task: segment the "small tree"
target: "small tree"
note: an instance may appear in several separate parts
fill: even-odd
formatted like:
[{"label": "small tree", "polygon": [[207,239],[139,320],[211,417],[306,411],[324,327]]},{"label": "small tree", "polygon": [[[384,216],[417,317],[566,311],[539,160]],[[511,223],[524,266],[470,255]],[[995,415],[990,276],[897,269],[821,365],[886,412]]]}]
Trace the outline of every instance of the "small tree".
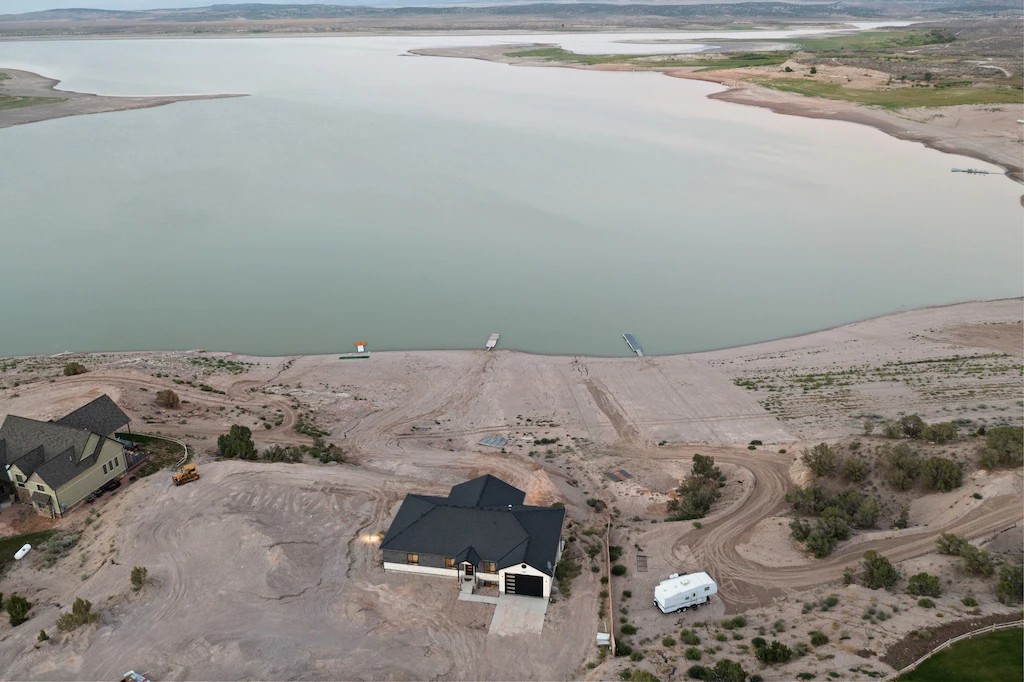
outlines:
[{"label": "small tree", "polygon": [[961,486],[963,472],[961,464],[952,460],[940,457],[932,457],[924,462],[923,471],[926,484],[930,489],[942,492],[950,491]]},{"label": "small tree", "polygon": [[921,417],[917,415],[909,415],[900,419],[900,424],[903,434],[911,438],[918,438],[922,436],[928,426]]},{"label": "small tree", "polygon": [[907,594],[923,597],[940,597],[942,590],[940,581],[938,577],[922,572],[910,577],[908,581]]},{"label": "small tree", "polygon": [[830,474],[835,470],[838,460],[836,453],[827,443],[821,443],[808,450],[804,450],[801,459],[816,476],[826,476]]},{"label": "small tree", "polygon": [[811,66],[813,67],[810,67],[810,74],[813,75],[817,74],[817,70],[815,66]]},{"label": "small tree", "polygon": [[92,612],[92,602],[78,597],[75,601],[72,607],[72,611],[60,615],[57,620],[57,625],[58,629],[64,632],[69,632],[84,624],[99,621],[100,615]]},{"label": "small tree", "polygon": [[42,642],[46,641],[50,639],[44,629],[41,629],[37,636],[37,641]]},{"label": "small tree", "polygon": [[969,544],[965,538],[951,533],[942,533],[936,541],[937,549],[941,554],[960,556],[964,548]]},{"label": "small tree", "polygon": [[241,459],[254,460],[258,457],[256,449],[251,437],[251,429],[236,424],[231,426],[229,433],[219,436],[217,442],[218,448],[222,456],[229,458],[237,457]]},{"label": "small tree", "polygon": [[63,368],[63,374],[66,376],[73,376],[83,374],[88,371],[85,366],[78,362],[67,362]]},{"label": "small tree", "polygon": [[708,682],[745,682],[747,678],[747,674],[739,663],[729,659],[721,659],[713,667],[708,670],[707,677],[703,678]]},{"label": "small tree", "polygon": [[898,517],[893,524],[896,529],[904,529],[908,527],[909,523],[909,507],[905,505],[902,506]]},{"label": "small tree", "polygon": [[148,568],[137,566],[132,569],[130,578],[133,591],[137,592],[144,587],[148,579]]},{"label": "small tree", "polygon": [[177,408],[180,404],[180,400],[178,395],[172,390],[166,389],[159,391],[156,395],[156,401],[157,405],[164,408],[173,409]]},{"label": "small tree", "polygon": [[986,438],[986,444],[980,461],[982,468],[991,469],[1002,467],[1020,467],[1024,462],[1024,427],[995,427],[987,430],[984,434]]},{"label": "small tree", "polygon": [[17,626],[28,620],[28,613],[32,605],[27,599],[13,593],[6,601],[5,608],[9,616],[10,626]]},{"label": "small tree", "polygon": [[1024,599],[1024,568],[1019,564],[1012,564],[1006,563],[1000,568],[998,581],[996,589],[997,599],[1001,602],[1008,605],[1017,604],[1021,604]]},{"label": "small tree", "polygon": [[777,640],[774,640],[766,646],[757,648],[755,652],[756,657],[763,663],[770,665],[788,662],[792,657],[793,652],[790,648]]},{"label": "small tree", "polygon": [[848,480],[852,482],[858,483],[864,480],[870,472],[870,466],[864,459],[859,456],[853,455],[845,460],[842,468],[843,476]]},{"label": "small tree", "polygon": [[963,558],[964,566],[968,573],[979,576],[990,576],[994,574],[995,570],[995,565],[990,553],[987,550],[981,549],[970,544],[966,544],[961,548],[960,555]]},{"label": "small tree", "polygon": [[863,431],[864,435],[870,435],[874,432],[875,424],[872,420],[868,419],[863,422]]},{"label": "small tree", "polygon": [[871,589],[890,588],[899,580],[900,575],[896,568],[892,566],[888,559],[873,550],[868,550],[864,555],[862,563],[863,571],[863,581],[865,586]]},{"label": "small tree", "polygon": [[719,468],[715,466],[714,457],[695,454],[693,460],[691,471],[693,476],[705,478],[720,482],[724,481],[724,476]]}]

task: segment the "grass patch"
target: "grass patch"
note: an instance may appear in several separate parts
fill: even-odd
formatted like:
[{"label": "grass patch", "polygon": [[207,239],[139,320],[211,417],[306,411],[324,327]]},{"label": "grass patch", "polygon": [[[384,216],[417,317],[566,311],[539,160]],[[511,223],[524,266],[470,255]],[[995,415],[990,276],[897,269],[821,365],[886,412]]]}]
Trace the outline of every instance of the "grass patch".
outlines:
[{"label": "grass patch", "polygon": [[583,65],[622,64],[651,68],[666,67],[698,67],[702,70],[710,70],[782,64],[792,55],[788,52],[751,52],[709,56],[695,59],[692,55],[644,55],[640,56],[622,55],[592,55],[578,54],[559,48],[536,48],[505,53],[508,57],[560,62]]},{"label": "grass patch", "polygon": [[14,109],[40,105],[58,103],[64,101],[64,98],[57,98],[35,97],[6,95],[0,94],[0,110]]},{"label": "grass patch", "polygon": [[30,544],[33,548],[33,552],[38,551],[40,547],[44,545],[48,539],[55,535],[56,530],[48,530],[37,532],[0,538],[0,576],[2,576],[11,565],[15,562],[14,555],[24,544]]},{"label": "grass patch", "polygon": [[956,86],[950,87],[903,87],[885,90],[845,88],[839,84],[820,80],[791,78],[753,79],[757,84],[774,89],[814,97],[848,101],[890,109],[898,109],[914,107],[935,107],[970,104],[1020,104],[1024,99],[1024,92],[1021,88]]},{"label": "grass patch", "polygon": [[787,39],[786,42],[796,43],[803,51],[814,52],[867,52],[891,50],[935,44],[942,44],[955,41],[955,36],[940,29],[928,30],[916,30],[882,31],[863,31],[855,34],[818,38]]},{"label": "grass patch", "polygon": [[140,478],[153,474],[161,470],[170,468],[180,460],[183,454],[181,446],[176,443],[159,438],[138,434],[118,433],[114,435],[120,439],[139,443],[149,455],[148,459],[132,474]]},{"label": "grass patch", "polygon": [[991,680],[1015,680],[1024,679],[1024,668],[1021,657],[1021,650],[1024,645],[1024,630],[1017,628],[988,634],[960,642],[930,658],[913,671],[897,678],[901,682],[935,682],[949,680],[961,682],[981,682]]}]

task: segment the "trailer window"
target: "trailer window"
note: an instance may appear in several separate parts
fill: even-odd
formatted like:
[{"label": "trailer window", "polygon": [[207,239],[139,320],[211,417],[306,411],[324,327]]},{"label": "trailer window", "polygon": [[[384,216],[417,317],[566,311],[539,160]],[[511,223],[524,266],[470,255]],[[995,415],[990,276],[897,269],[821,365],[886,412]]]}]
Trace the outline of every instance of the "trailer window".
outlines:
[{"label": "trailer window", "polygon": [[709,591],[711,587],[707,586],[705,587],[705,591]]}]

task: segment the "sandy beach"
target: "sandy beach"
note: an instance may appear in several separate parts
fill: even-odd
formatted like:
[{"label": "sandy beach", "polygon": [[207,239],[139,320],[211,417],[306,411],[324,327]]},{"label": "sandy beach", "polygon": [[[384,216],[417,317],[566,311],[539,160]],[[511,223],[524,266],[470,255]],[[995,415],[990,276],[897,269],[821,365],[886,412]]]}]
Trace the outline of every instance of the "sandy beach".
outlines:
[{"label": "sandy beach", "polygon": [[246,96],[242,94],[189,95],[145,97],[112,97],[57,89],[60,82],[31,72],[0,67],[0,74],[5,74],[8,78],[0,78],[0,96],[19,98],[29,98],[30,106],[0,106],[0,128],[3,128],[71,116],[121,111],[162,106],[178,102]]},{"label": "sandy beach", "polygon": [[[745,613],[744,639],[781,620],[789,624],[778,638],[793,645],[814,628],[833,635],[832,656],[805,658],[786,669],[851,676],[851,668],[890,672],[905,637],[932,624],[1013,618],[1015,611],[995,601],[985,580],[959,576],[951,558],[934,554],[936,534],[955,531],[1010,558],[1020,553],[1022,486],[1020,471],[969,471],[963,488],[914,500],[910,528],[861,532],[824,561],[805,556],[787,534],[784,495],[807,476],[798,452],[819,440],[859,438],[868,448],[885,440],[862,434],[863,422],[916,412],[929,421],[959,420],[966,439],[960,447],[972,458],[971,428],[1022,423],[1021,369],[1024,352],[1024,301],[1011,299],[914,310],[751,346],[677,356],[630,358],[543,356],[499,350],[373,353],[368,360],[342,360],[337,356],[254,357],[203,351],[71,354],[0,359],[0,412],[48,420],[106,392],[132,417],[132,431],[181,437],[194,450],[203,478],[183,488],[171,487],[167,471],[140,480],[54,523],[16,505],[0,512],[0,533],[52,527],[82,533],[77,550],[53,567],[24,561],[1,582],[4,592],[26,594],[35,605],[30,626],[0,632],[5,679],[106,679],[140,666],[157,679],[307,678],[337,679],[353,669],[375,679],[609,679],[631,663],[627,658],[597,660],[592,635],[608,627],[597,611],[599,566],[576,579],[571,593],[550,604],[543,635],[489,633],[492,606],[459,602],[446,582],[383,573],[373,538],[386,528],[405,493],[437,494],[465,478],[491,472],[526,491],[528,504],[565,504],[569,555],[590,564],[582,549],[612,521],[612,543],[624,547],[623,564],[650,566],[614,580],[613,593],[639,595],[620,604],[648,639],[646,664],[666,677],[681,664],[680,651],[657,643],[681,626],[710,628],[726,614]],[[877,592],[838,582],[845,568],[856,566],[866,548],[877,549],[908,571],[927,570],[958,579],[932,612],[914,608],[914,596],[887,594],[894,618],[883,624],[859,620],[861,611],[879,606]],[[346,464],[272,464],[215,460],[216,438],[234,424],[250,426],[257,445],[310,442],[299,423],[324,430],[346,452]],[[662,522],[672,489],[686,476],[694,451],[712,455],[727,477],[722,498],[700,525]],[[716,575],[721,598],[699,612],[668,617],[650,608],[646,595],[665,574],[700,568]],[[55,633],[54,620],[77,595],[91,600],[104,613],[100,624],[36,645],[39,628]],[[147,565],[153,581],[138,595],[128,589],[131,566]],[[838,594],[840,627],[831,615],[800,607]],[[160,409],[153,398],[160,389],[173,389],[183,400],[178,409]],[[756,670],[752,655],[728,645],[725,654]],[[61,368],[74,359],[89,372],[65,378]],[[633,474],[629,481],[612,482],[605,473],[622,468]],[[502,449],[479,444],[485,435],[509,439]],[[969,610],[958,600],[964,591],[977,596],[978,606]],[[597,497],[609,505],[602,513],[586,501]]]}]

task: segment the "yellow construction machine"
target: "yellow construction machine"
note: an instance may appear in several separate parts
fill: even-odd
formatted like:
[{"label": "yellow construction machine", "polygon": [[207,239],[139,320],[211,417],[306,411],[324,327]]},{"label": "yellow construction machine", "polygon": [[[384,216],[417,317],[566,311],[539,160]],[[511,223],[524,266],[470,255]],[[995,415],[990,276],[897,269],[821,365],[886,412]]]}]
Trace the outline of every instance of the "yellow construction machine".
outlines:
[{"label": "yellow construction machine", "polygon": [[197,465],[193,463],[189,463],[184,465],[181,470],[173,475],[172,478],[174,485],[179,486],[189,482],[197,480],[200,478]]}]

